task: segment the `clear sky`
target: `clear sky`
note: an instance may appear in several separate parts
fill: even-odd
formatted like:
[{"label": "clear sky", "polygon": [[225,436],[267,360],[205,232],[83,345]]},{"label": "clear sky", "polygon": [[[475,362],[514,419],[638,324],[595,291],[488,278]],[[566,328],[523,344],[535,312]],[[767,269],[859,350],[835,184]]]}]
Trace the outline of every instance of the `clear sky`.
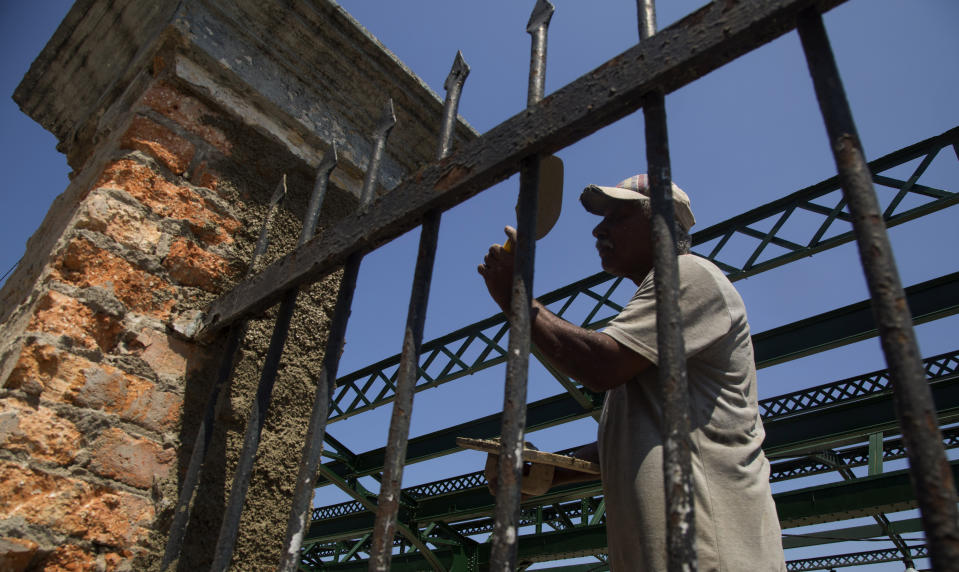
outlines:
[{"label": "clear sky", "polygon": [[[673,178],[691,197],[697,221],[694,232],[834,175],[836,171],[795,31],[666,97]],[[852,0],[826,14],[825,21],[867,156],[872,159],[959,125],[959,33],[959,3],[954,0]],[[442,97],[444,81],[458,49],[473,68],[463,92],[460,114],[482,133],[525,108],[530,37],[524,31],[534,0],[380,2],[345,0],[341,4]],[[3,43],[0,158],[4,173],[0,214],[0,274],[15,264],[53,198],[66,187],[68,169],[51,136],[19,111],[9,96],[71,4],[63,1],[18,2],[0,1],[0,39]],[[597,221],[578,206],[579,191],[588,183],[611,185],[646,168],[641,111],[560,152],[566,168],[563,214],[553,231],[538,243],[534,291],[541,294],[599,271],[590,231]],[[516,176],[444,214],[427,327],[427,340],[496,313],[475,270],[489,244],[502,241],[502,225],[512,224],[518,183]],[[755,333],[866,298],[866,289],[853,244],[736,283],[745,299]],[[415,230],[365,258],[340,373],[344,374],[399,352],[418,235]],[[550,27],[546,93],[556,90],[636,43],[635,1],[553,0],[557,8]],[[891,230],[903,284],[909,285],[959,270],[957,206]],[[412,428],[413,436],[493,413],[501,408],[503,368],[494,369],[417,395]],[[760,371],[760,396],[767,397],[884,367],[876,340],[872,340]],[[330,432],[358,452],[384,444],[390,408],[330,426]],[[478,469],[483,458],[465,454],[409,467],[404,483],[417,484]],[[561,449],[594,439],[595,423],[589,420],[530,436],[542,449]],[[958,319],[952,318],[919,327],[920,345],[924,356],[955,349]],[[954,153],[938,157],[922,182],[952,190],[959,188],[959,171]],[[705,2],[693,0],[659,2],[659,25],[665,27]],[[558,393],[561,388],[535,365],[530,379],[530,401]]]}]

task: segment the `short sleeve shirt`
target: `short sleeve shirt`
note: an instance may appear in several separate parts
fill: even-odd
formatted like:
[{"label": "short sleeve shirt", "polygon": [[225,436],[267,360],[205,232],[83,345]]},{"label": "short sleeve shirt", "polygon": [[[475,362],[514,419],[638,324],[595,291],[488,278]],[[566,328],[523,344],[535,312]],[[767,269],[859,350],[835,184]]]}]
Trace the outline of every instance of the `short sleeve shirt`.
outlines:
[{"label": "short sleeve shirt", "polygon": [[[700,571],[785,570],[780,527],[769,484],[769,465],[761,447],[765,435],[758,410],[754,356],[744,304],[736,289],[713,263],[692,254],[679,256],[679,294],[689,389],[693,484],[698,565]],[[663,417],[657,367],[650,367],[633,379],[606,392],[598,439],[604,492],[611,570],[665,570],[665,542],[666,530],[662,458]],[[622,312],[609,323],[604,333],[658,365],[654,286],[652,270]]]}]

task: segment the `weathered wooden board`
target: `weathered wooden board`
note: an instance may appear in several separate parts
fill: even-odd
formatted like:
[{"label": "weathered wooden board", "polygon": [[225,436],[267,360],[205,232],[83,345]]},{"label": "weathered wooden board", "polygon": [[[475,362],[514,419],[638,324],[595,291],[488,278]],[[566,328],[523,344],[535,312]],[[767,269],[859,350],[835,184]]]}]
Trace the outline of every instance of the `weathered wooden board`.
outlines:
[{"label": "weathered wooden board", "polygon": [[[526,447],[523,451],[523,457],[524,461],[549,465],[557,467],[566,468],[589,474],[600,474],[599,464],[574,457],[536,450]],[[455,442],[462,448],[477,450],[498,455],[500,451],[500,444],[498,440],[488,440],[457,437]]]}]

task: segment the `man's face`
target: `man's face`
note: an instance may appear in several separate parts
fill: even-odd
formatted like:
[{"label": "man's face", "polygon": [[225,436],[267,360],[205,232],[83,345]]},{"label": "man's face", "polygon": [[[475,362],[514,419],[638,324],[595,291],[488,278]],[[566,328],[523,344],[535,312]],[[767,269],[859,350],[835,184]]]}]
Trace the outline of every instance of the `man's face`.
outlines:
[{"label": "man's face", "polygon": [[603,269],[613,275],[629,278],[637,284],[641,283],[653,265],[649,220],[638,203],[634,201],[621,201],[604,213],[604,218],[593,230],[593,235],[597,240],[596,245],[601,261]]}]

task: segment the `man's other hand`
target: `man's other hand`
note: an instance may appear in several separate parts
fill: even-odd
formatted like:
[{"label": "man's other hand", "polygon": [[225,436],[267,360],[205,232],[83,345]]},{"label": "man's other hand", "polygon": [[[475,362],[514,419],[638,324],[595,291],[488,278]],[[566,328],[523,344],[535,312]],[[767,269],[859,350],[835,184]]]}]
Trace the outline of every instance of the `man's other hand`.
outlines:
[{"label": "man's other hand", "polygon": [[[478,266],[477,270],[484,280],[491,296],[504,313],[509,314],[514,262],[514,254],[506,250],[502,245],[493,244],[484,258],[484,263]],[[507,226],[505,232],[508,238],[516,243],[516,231],[513,227]]]}]

